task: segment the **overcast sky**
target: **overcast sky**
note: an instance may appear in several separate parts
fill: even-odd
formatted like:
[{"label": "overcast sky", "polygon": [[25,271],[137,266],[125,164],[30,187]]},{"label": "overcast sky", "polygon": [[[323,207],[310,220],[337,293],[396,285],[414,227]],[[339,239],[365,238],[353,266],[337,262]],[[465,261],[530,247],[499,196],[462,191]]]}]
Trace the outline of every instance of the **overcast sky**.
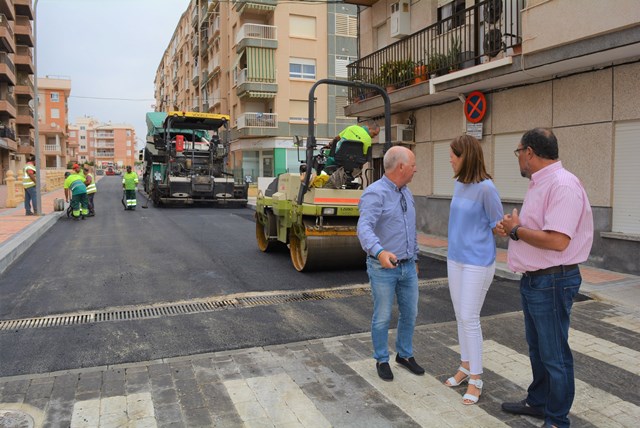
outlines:
[{"label": "overcast sky", "polygon": [[77,117],[92,116],[103,122],[126,123],[133,125],[140,140],[144,141],[146,134],[145,112],[152,111],[155,73],[181,15],[188,8],[189,0],[39,0],[37,7],[37,71],[39,77],[54,76],[63,76],[71,79],[71,96],[69,100],[69,122],[73,123]]}]

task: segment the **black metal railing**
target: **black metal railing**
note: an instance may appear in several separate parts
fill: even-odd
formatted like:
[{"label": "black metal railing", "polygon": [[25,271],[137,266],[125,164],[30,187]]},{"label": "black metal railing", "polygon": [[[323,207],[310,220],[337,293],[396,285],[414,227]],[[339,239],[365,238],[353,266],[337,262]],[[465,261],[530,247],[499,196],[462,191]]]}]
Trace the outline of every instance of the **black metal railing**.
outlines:
[{"label": "black metal railing", "polygon": [[15,141],[16,139],[16,135],[14,130],[13,129],[0,126],[0,138],[8,138]]},{"label": "black metal railing", "polygon": [[[471,7],[440,20],[424,29],[360,59],[347,66],[349,80],[376,84],[389,90],[399,88],[450,72],[476,65],[484,60],[489,60],[510,48],[521,43],[521,12],[526,0],[485,0]],[[350,102],[368,96],[360,89],[350,88]]]}]

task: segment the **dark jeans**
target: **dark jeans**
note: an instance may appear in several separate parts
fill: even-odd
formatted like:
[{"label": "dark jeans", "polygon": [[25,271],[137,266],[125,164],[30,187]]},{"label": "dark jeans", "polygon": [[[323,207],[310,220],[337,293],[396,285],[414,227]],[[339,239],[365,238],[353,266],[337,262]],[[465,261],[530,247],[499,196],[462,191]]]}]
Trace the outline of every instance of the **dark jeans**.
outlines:
[{"label": "dark jeans", "polygon": [[533,375],[533,381],[528,389],[527,403],[531,406],[544,408],[546,423],[561,427],[568,427],[570,423],[568,417],[575,393],[573,357],[568,342],[571,310],[574,296],[578,293],[582,278],[578,268],[563,273],[535,276],[523,276],[520,282],[520,289],[525,322],[525,329]]},{"label": "dark jeans", "polygon": [[87,194],[88,198],[88,205],[89,213],[91,214],[95,214],[94,203],[94,199],[95,193],[90,193],[92,194]]},{"label": "dark jeans", "polygon": [[37,211],[36,190],[35,186],[28,188],[24,189],[25,193],[24,198],[24,204],[25,210],[27,214],[34,213],[34,215]]}]

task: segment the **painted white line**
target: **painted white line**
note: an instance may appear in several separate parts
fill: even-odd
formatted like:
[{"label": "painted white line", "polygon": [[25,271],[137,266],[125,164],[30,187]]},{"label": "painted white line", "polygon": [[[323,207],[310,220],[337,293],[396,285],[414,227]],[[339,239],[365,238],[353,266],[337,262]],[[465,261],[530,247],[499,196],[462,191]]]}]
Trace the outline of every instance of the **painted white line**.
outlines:
[{"label": "painted white line", "polygon": [[[637,427],[637,422],[640,418],[640,408],[605,391],[594,387],[583,381],[575,379],[576,393],[572,408],[571,414],[582,418],[599,427]],[[525,390],[527,389],[532,380],[531,367],[529,357],[519,353],[492,340],[485,340],[483,347],[483,359],[485,368],[499,374]],[[524,397],[513,397],[514,402]],[[485,388],[490,388],[491,384],[485,384]]]},{"label": "painted white line", "polygon": [[156,428],[157,424],[152,399],[150,393],[137,393],[124,396],[118,396],[101,399],[79,401],[74,404],[70,428],[106,428],[133,427]]},{"label": "painted white line", "polygon": [[630,315],[624,315],[622,316],[613,317],[605,318],[603,321],[610,324],[623,328],[627,329],[636,333],[640,333],[640,318]]},{"label": "painted white line", "polygon": [[640,352],[634,350],[577,330],[570,329],[569,338],[569,343],[572,350],[581,353],[632,373],[637,376],[640,375]]},{"label": "painted white line", "polygon": [[289,375],[284,373],[275,375],[225,381],[224,385],[237,411],[245,426],[284,426],[291,427],[295,426],[317,428],[331,427],[330,423],[322,414]]},{"label": "painted white line", "polygon": [[391,382],[384,381],[378,377],[375,367],[375,363],[371,358],[360,361],[349,363],[350,367],[375,388],[384,397],[390,401],[404,412],[420,425],[427,427],[506,427],[507,425],[484,411],[480,406],[462,404],[462,392],[446,387],[437,379],[428,375],[416,376],[393,363],[391,364],[395,379]]}]

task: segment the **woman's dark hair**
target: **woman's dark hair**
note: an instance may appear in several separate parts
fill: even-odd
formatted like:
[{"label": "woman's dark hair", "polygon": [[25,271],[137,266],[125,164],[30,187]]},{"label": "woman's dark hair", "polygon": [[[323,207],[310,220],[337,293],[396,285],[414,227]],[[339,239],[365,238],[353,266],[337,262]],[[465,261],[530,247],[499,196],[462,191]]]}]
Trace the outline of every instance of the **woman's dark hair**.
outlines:
[{"label": "woman's dark hair", "polygon": [[461,159],[461,164],[459,169],[454,176],[460,183],[475,183],[480,182],[486,179],[492,179],[491,175],[486,172],[482,147],[477,139],[468,135],[462,135],[457,137],[450,143],[450,147],[453,153]]},{"label": "woman's dark hair", "polygon": [[521,139],[521,143],[523,148],[531,147],[533,151],[538,157],[546,159],[554,160],[558,159],[558,147],[557,138],[550,129],[540,128],[535,128],[526,132]]}]

